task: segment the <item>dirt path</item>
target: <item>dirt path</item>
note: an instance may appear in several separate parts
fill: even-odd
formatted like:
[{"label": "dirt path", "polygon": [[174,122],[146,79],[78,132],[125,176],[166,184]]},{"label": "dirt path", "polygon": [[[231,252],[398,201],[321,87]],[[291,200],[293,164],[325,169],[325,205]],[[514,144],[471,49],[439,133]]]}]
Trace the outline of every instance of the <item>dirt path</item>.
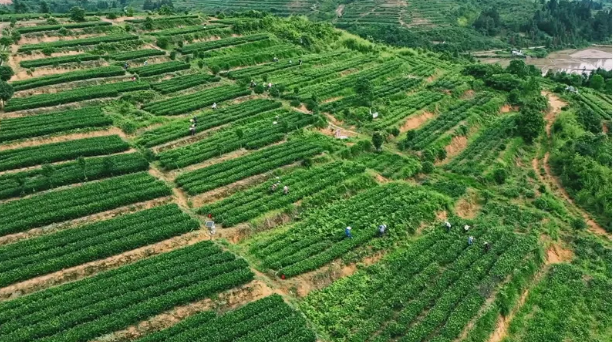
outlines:
[{"label": "dirt path", "polygon": [[[556,194],[564,199],[570,208],[584,219],[588,226],[590,231],[598,235],[607,237],[611,241],[611,234],[592,219],[589,214],[580,207],[574,203],[573,199],[568,194],[557,177],[552,172],[548,163],[551,152],[546,152],[542,160],[535,158],[532,161],[532,167],[542,183],[549,185],[550,189],[556,192]],[[562,108],[568,104],[554,94],[547,92],[542,92],[542,95],[547,97],[549,102],[549,109],[545,117],[546,124],[545,128],[548,138],[551,139],[551,128]],[[542,174],[539,166],[542,165],[545,172]]]},{"label": "dirt path", "polygon": [[344,4],[340,4],[336,9],[335,11],[337,16],[337,18],[338,18],[342,17],[345,6]]}]

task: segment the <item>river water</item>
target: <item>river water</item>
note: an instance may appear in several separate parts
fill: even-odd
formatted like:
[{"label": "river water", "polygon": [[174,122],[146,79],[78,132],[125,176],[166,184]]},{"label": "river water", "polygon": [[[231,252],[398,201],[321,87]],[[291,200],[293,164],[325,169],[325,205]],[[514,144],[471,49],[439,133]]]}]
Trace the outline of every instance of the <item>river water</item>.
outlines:
[{"label": "river water", "polygon": [[[591,46],[591,47],[579,50],[575,49],[563,50],[550,53],[546,58],[526,58],[524,62],[537,66],[544,74],[551,69],[555,71],[565,71],[569,73],[578,73],[589,72],[598,68],[602,68],[606,70],[612,70],[612,46]],[[482,58],[481,61],[485,63],[498,63],[505,67],[509,64],[511,59],[507,58]]]}]

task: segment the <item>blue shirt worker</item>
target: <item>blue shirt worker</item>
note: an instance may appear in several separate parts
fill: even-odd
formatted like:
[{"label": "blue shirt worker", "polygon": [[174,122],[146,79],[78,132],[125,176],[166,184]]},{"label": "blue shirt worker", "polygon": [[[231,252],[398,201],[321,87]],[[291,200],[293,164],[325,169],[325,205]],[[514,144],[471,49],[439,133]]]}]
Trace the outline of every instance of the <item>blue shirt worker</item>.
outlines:
[{"label": "blue shirt worker", "polygon": [[347,238],[352,238],[351,229],[353,229],[349,226],[345,228],[345,234]]}]

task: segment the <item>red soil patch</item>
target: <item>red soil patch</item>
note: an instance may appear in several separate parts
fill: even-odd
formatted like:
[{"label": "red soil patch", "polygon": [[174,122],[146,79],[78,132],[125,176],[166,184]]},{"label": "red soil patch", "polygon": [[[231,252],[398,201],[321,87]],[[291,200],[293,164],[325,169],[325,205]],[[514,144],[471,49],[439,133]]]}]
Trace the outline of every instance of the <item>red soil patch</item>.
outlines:
[{"label": "red soil patch", "polygon": [[433,113],[427,111],[418,115],[409,117],[405,122],[400,128],[400,132],[404,132],[418,128],[427,121],[435,116]]}]

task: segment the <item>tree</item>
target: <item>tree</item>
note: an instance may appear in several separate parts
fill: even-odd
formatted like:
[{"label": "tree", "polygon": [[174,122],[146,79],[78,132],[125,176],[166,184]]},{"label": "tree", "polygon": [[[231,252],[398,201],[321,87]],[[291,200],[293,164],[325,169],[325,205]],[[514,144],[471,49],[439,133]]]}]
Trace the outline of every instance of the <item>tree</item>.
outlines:
[{"label": "tree", "polygon": [[50,9],[48,4],[44,1],[41,1],[40,4],[40,9],[41,13],[50,13]]},{"label": "tree", "polygon": [[372,99],[374,95],[373,87],[369,79],[364,77],[361,77],[356,81],[355,90],[360,100],[364,105],[369,106]]},{"label": "tree", "polygon": [[384,140],[384,138],[381,133],[377,132],[375,132],[372,137],[372,142],[374,146],[377,151],[380,151]]},{"label": "tree", "polygon": [[154,28],[154,24],[152,18],[148,16],[145,19],[143,26],[145,30],[152,30]]},{"label": "tree", "polygon": [[545,124],[542,114],[538,111],[528,108],[524,107],[517,118],[518,134],[528,143],[532,143],[537,136],[543,131]]},{"label": "tree", "polygon": [[516,59],[511,61],[509,65],[506,69],[507,72],[510,73],[514,74],[520,77],[524,77],[528,75],[528,70],[524,61],[522,60]]},{"label": "tree", "polygon": [[4,36],[0,38],[0,45],[7,47],[11,45],[13,41],[8,37]]},{"label": "tree", "polygon": [[85,20],[85,11],[84,9],[80,7],[75,6],[70,9],[70,16],[71,20],[78,22],[86,21]]},{"label": "tree", "polygon": [[597,90],[601,90],[603,89],[605,84],[604,79],[604,78],[600,75],[597,74],[592,76],[589,82],[589,86],[594,89]]},{"label": "tree", "polygon": [[513,89],[515,90],[510,91],[507,97],[507,102],[512,105],[520,105],[521,103],[521,95],[519,90],[517,89]]},{"label": "tree", "polygon": [[161,15],[169,15],[173,14],[173,11],[171,6],[167,5],[162,5],[159,10],[158,13]]},{"label": "tree", "polygon": [[7,66],[0,66],[0,80],[7,81],[14,75],[14,73],[11,67]]},{"label": "tree", "polygon": [[13,30],[11,33],[11,37],[12,41],[17,45],[21,38],[21,35],[18,30]]},{"label": "tree", "polygon": [[163,49],[167,49],[170,44],[170,40],[168,37],[164,36],[157,38],[156,45],[159,47]]},{"label": "tree", "polygon": [[12,86],[6,82],[2,81],[0,81],[0,98],[2,101],[2,106],[3,108],[5,102],[9,100],[13,95],[14,94],[14,90]]}]

